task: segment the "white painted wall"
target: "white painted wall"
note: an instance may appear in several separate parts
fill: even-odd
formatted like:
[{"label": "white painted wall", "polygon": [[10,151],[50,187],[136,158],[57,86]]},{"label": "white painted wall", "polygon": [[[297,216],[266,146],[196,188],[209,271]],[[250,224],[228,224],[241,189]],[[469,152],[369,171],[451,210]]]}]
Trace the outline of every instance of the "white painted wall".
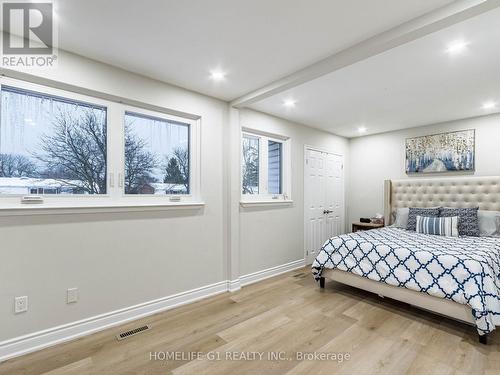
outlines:
[{"label": "white painted wall", "polygon": [[[202,137],[201,142],[201,182],[205,209],[198,210],[140,213],[115,213],[29,216],[0,218],[0,328],[0,341],[170,295],[227,279],[224,268],[223,190],[223,135],[227,126],[228,104],[223,102],[120,70],[97,62],[60,52],[58,69],[38,72],[35,80],[40,81],[40,77],[57,82],[57,86],[65,84],[189,113],[201,116]],[[17,315],[13,315],[13,297],[21,295],[29,295],[29,312]],[[79,287],[80,301],[69,306],[65,303],[66,288]]]},{"label": "white painted wall", "polygon": [[[198,210],[71,214],[0,217],[0,259],[0,341],[6,340],[99,315],[229,279],[236,280],[241,276],[303,258],[303,159],[304,143],[344,154],[347,162],[348,143],[346,139],[250,110],[241,112],[230,109],[227,103],[163,83],[78,56],[60,51],[58,69],[18,74],[11,71],[1,71],[9,76],[107,98],[118,98],[186,113],[201,116],[201,189],[205,208]],[[292,137],[292,194],[294,202],[292,207],[243,209],[239,207],[240,192],[239,181],[239,125]],[[17,315],[12,314],[14,296],[29,295],[29,312]],[[66,288],[79,287],[80,300],[77,304],[66,305]]]},{"label": "white painted wall", "polygon": [[[349,168],[347,164],[348,158],[348,140],[331,134],[262,113],[250,110],[241,110],[240,115],[240,123],[242,127],[259,130],[280,135],[291,137],[292,177],[291,195],[294,202],[292,206],[240,208],[240,232],[239,247],[240,273],[243,275],[304,258],[304,191],[303,187],[304,145],[314,146],[345,155],[345,171]],[[347,186],[347,172],[344,180]]]},{"label": "white painted wall", "polygon": [[[346,225],[362,216],[369,216],[382,210],[383,180],[389,178],[407,178],[404,172],[404,139],[408,137],[445,131],[476,128],[476,175],[500,175],[500,156],[498,149],[500,115],[447,123],[348,140],[334,135],[251,110],[230,110],[227,103],[153,80],[71,54],[60,52],[58,68],[21,76],[39,83],[48,83],[61,88],[76,88],[87,94],[98,93],[201,116],[201,179],[202,197],[206,204],[203,210],[0,217],[0,333],[0,341],[98,315],[228,279],[234,280],[241,276],[301,259],[304,255],[303,182],[304,144],[345,155]],[[293,206],[241,208],[239,180],[239,131],[240,126],[291,137]],[[13,297],[27,294],[30,300],[28,313],[13,315]],[[71,287],[79,287],[80,302],[70,305],[65,304],[65,291]]]},{"label": "white painted wall", "polygon": [[348,198],[349,221],[357,221],[361,217],[369,217],[378,212],[383,214],[383,180],[388,179],[397,179],[429,177],[429,175],[407,176],[405,172],[405,138],[456,130],[476,129],[476,170],[474,174],[478,176],[500,175],[500,155],[499,150],[500,128],[500,114],[456,121],[416,128],[351,139],[350,144],[350,186]]},{"label": "white painted wall", "polygon": [[[160,298],[184,291],[263,270],[301,259],[304,255],[303,186],[303,161],[305,144],[345,155],[346,225],[355,219],[382,211],[382,183],[386,178],[406,178],[404,171],[404,138],[450,130],[476,128],[476,175],[500,175],[500,156],[498,149],[500,115],[435,125],[348,140],[334,135],[251,110],[230,110],[227,103],[153,80],[71,54],[60,52],[58,68],[21,76],[39,83],[48,83],[61,88],[76,88],[86,94],[98,93],[201,116],[201,179],[202,197],[206,204],[201,210],[0,217],[0,259],[0,341],[16,337]],[[239,180],[239,126],[291,137],[293,206],[241,208]],[[13,315],[13,297],[27,294],[30,300],[28,313]],[[80,302],[70,305],[65,304],[65,291],[71,287],[79,287]]]}]

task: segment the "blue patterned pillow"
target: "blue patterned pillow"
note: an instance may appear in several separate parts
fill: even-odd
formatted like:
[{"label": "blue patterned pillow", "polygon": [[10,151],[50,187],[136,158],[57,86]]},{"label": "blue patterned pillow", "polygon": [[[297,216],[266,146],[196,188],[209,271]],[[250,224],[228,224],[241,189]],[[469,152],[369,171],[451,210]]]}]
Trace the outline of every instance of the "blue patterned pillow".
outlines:
[{"label": "blue patterned pillow", "polygon": [[409,209],[408,220],[407,224],[406,229],[410,231],[415,231],[416,229],[416,217],[418,216],[433,217],[439,217],[440,209],[440,207],[426,208],[420,208],[410,207]]},{"label": "blue patterned pillow", "polygon": [[458,216],[450,217],[429,217],[417,216],[416,221],[416,232],[426,234],[436,235],[452,237],[458,237],[459,235],[458,226],[459,218]]},{"label": "blue patterned pillow", "polygon": [[440,217],[446,217],[459,216],[458,229],[460,236],[472,236],[476,237],[480,236],[479,222],[478,217],[478,207],[472,208],[445,208],[447,207],[441,209]]}]

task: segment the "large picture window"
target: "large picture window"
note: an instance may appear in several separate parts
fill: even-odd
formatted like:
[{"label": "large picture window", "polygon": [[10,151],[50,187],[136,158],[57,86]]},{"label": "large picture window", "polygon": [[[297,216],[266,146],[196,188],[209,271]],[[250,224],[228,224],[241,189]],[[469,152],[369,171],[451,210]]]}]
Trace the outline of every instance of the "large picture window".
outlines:
[{"label": "large picture window", "polygon": [[124,99],[118,98],[114,101],[3,77],[0,82],[0,215],[2,209],[16,209],[21,204],[37,203],[36,208],[48,207],[52,208],[93,207],[113,210],[130,209],[136,207],[153,206],[157,209],[162,206],[201,206],[200,181],[200,129],[201,119],[195,115],[180,116],[175,112],[145,103],[143,107],[128,105]]},{"label": "large picture window", "polygon": [[157,195],[174,194],[188,194],[190,190],[190,167],[189,124],[132,112],[125,112],[124,146],[125,162],[125,194],[153,194]]},{"label": "large picture window", "polygon": [[107,111],[106,107],[62,97],[2,85],[1,92],[0,157],[0,194],[19,194],[23,195],[34,194],[106,194],[107,166]]},{"label": "large picture window", "polygon": [[253,201],[257,200],[280,199],[289,199],[290,195],[289,188],[289,178],[290,174],[288,156],[287,151],[289,139],[284,137],[267,135],[248,130],[246,130],[242,133],[241,154],[241,189],[243,200],[248,200]]}]

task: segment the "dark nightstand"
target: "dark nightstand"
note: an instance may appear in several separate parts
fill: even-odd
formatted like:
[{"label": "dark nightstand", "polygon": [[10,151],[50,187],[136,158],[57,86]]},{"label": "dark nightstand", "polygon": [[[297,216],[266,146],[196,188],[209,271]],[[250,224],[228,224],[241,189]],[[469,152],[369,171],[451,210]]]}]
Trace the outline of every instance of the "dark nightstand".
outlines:
[{"label": "dark nightstand", "polygon": [[375,229],[384,227],[384,224],[367,223],[357,222],[353,222],[352,225],[352,232],[362,231],[367,230]]}]

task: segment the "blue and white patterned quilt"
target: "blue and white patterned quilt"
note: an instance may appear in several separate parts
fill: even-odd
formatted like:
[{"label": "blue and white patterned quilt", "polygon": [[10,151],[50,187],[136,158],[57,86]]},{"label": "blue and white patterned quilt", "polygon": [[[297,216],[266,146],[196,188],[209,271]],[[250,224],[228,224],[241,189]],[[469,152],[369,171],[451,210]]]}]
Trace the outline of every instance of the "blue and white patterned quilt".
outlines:
[{"label": "blue and white patterned quilt", "polygon": [[312,270],[314,278],[318,281],[324,268],[346,271],[369,279],[447,299],[470,306],[480,335],[494,331],[496,325],[500,325],[500,239],[491,237],[447,237],[423,234],[389,227],[381,229],[357,232],[331,238],[324,245],[313,263]]}]

